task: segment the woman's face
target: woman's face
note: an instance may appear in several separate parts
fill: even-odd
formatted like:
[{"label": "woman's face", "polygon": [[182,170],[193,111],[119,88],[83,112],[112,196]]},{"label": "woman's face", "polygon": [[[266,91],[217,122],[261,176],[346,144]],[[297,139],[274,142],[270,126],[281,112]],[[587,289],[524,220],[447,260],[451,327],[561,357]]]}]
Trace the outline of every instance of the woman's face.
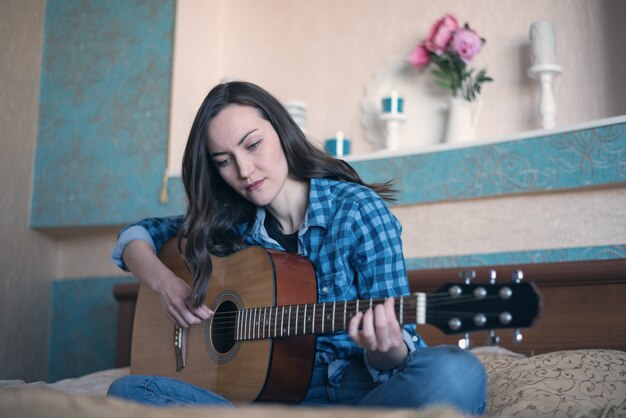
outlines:
[{"label": "woman's face", "polygon": [[238,193],[256,206],[268,206],[282,190],[288,175],[288,165],[279,137],[269,121],[261,117],[257,109],[252,107],[233,104],[226,107],[209,123],[208,131],[209,137],[208,150],[219,173],[225,182]]}]

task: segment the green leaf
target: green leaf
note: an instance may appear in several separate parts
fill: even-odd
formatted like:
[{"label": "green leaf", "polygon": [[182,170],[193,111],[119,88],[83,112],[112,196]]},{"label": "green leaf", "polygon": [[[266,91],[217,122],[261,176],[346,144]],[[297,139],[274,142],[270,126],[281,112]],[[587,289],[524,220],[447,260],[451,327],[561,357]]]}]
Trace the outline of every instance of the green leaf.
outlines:
[{"label": "green leaf", "polygon": [[450,78],[450,73],[449,71],[433,70],[432,72],[435,77]]},{"label": "green leaf", "polygon": [[451,84],[448,82],[440,80],[435,80],[435,84],[440,87],[447,90],[450,89],[451,89]]}]

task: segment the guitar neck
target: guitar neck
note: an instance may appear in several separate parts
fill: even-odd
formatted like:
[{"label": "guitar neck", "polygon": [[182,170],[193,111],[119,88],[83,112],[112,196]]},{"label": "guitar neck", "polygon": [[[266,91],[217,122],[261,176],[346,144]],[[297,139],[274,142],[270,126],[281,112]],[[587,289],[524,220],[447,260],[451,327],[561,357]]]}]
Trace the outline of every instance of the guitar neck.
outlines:
[{"label": "guitar neck", "polygon": [[[236,312],[235,340],[250,340],[316,334],[327,334],[346,330],[351,318],[359,312],[364,312],[385,301],[385,298],[360,300],[284,306],[241,309]],[[408,324],[413,323],[424,324],[426,316],[426,293],[417,293],[410,296],[395,297],[395,312],[400,324]]]}]

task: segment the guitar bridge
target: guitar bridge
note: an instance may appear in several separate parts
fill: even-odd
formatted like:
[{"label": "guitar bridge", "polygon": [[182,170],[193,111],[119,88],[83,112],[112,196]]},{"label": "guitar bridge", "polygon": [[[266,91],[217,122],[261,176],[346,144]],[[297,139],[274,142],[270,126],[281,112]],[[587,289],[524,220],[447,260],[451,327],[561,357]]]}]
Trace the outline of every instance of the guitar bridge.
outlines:
[{"label": "guitar bridge", "polygon": [[187,336],[187,331],[183,328],[176,326],[174,328],[174,348],[176,364],[176,371],[178,372],[186,367],[186,358]]}]

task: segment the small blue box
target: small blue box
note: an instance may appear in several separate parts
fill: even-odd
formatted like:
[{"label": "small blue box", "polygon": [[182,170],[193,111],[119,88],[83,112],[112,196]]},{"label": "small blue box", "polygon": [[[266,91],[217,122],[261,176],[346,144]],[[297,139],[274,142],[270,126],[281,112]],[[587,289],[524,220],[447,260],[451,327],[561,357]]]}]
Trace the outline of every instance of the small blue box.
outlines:
[{"label": "small blue box", "polygon": [[[387,97],[382,99],[383,112],[386,113],[391,113],[392,98],[391,97]],[[403,108],[404,100],[402,97],[398,97],[397,100],[397,113],[403,113]]]},{"label": "small blue box", "polygon": [[338,155],[338,144],[336,138],[332,138],[325,141],[325,148],[326,152],[335,157],[340,158],[345,156],[350,155],[351,149],[351,141],[348,139],[343,139],[342,143],[343,147],[343,152],[341,152],[341,155]]}]

